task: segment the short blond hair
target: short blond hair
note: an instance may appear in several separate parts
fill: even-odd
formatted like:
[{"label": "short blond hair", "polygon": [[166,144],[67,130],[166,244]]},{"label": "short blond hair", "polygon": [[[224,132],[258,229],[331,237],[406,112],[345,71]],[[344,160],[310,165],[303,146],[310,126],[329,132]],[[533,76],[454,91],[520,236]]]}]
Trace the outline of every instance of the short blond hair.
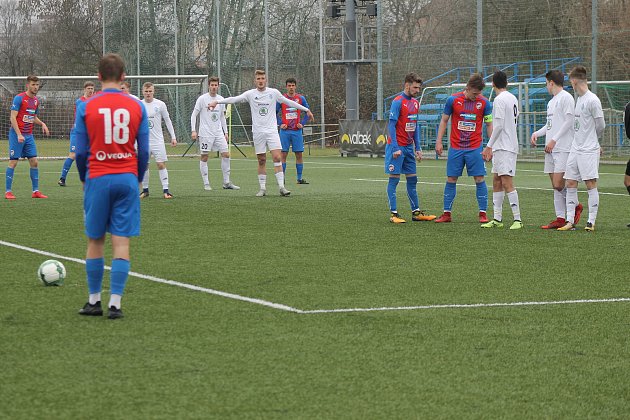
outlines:
[{"label": "short blond hair", "polygon": [[145,82],[142,87],[143,89],[143,90],[147,88],[152,87],[154,86],[152,82]]}]

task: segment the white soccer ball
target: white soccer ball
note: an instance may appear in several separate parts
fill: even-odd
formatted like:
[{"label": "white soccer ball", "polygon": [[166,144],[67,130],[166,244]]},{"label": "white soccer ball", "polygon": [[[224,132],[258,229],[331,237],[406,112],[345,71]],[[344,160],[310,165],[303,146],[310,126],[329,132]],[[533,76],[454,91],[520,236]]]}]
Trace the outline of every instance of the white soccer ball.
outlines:
[{"label": "white soccer ball", "polygon": [[39,278],[45,286],[59,286],[63,285],[66,274],[66,270],[63,264],[56,260],[47,260],[42,263],[39,267],[37,273]]}]

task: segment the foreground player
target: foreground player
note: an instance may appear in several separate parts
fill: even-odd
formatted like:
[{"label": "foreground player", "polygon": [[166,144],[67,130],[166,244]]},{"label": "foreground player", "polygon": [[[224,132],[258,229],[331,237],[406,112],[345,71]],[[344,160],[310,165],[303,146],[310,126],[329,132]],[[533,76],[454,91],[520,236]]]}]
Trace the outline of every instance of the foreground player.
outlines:
[{"label": "foreground player", "polygon": [[404,172],[406,179],[407,195],[409,199],[412,212],[412,221],[428,221],[436,219],[436,215],[427,215],[420,210],[417,189],[416,160],[421,162],[422,154],[420,142],[420,127],[418,123],[419,103],[415,98],[421,87],[422,81],[416,73],[408,73],[405,78],[403,92],[394,99],[391,106],[388,127],[389,136],[388,136],[385,154],[385,173],[389,175],[387,190],[389,205],[391,214],[390,221],[397,224],[406,222],[397,211],[396,189],[400,179],[400,174]]},{"label": "foreground player", "polygon": [[255,82],[256,88],[247,91],[235,97],[231,97],[213,101],[208,105],[208,109],[212,110],[219,104],[232,104],[240,102],[249,102],[252,118],[252,130],[254,146],[258,161],[258,177],[260,189],[256,196],[261,197],[266,196],[266,152],[269,148],[273,161],[275,175],[281,196],[289,196],[290,192],[285,187],[284,176],[281,159],[281,145],[277,127],[277,123],[274,113],[278,102],[294,107],[307,113],[309,119],[313,120],[313,114],[308,108],[284,97],[278,90],[268,87],[265,70],[255,70]]},{"label": "foreground player", "polygon": [[450,147],[447,160],[447,180],[444,191],[444,213],[435,222],[440,223],[451,222],[451,212],[456,193],[456,185],[458,178],[462,175],[464,166],[467,170],[468,176],[473,176],[476,186],[476,193],[479,209],[479,223],[487,223],[488,219],[486,214],[488,202],[488,193],[485,178],[486,172],[482,152],[482,124],[486,123],[488,137],[492,135],[492,104],[481,94],[486,84],[480,74],[472,74],[463,92],[456,93],[449,97],[446,103],[438,131],[436,143],[436,153],[441,156],[443,152],[442,140],[447,128],[447,122],[451,119]]},{"label": "foreground player", "polygon": [[[76,144],[74,132],[74,126],[73,126],[70,133],[70,149],[68,157],[65,161],[62,169],[60,178],[58,182],[58,186],[65,187],[66,185],[66,178],[71,166],[74,161],[76,157]],[[94,94],[95,89],[95,85],[93,81],[88,81],[84,83],[84,89],[83,96],[76,100],[75,105],[75,118],[76,116],[76,109],[80,103],[85,101]]]},{"label": "foreground player", "polygon": [[[276,104],[276,112],[279,128],[280,126],[280,139],[282,147],[282,165],[283,171],[286,175],[286,161],[290,148],[295,153],[296,162],[297,184],[309,184],[303,177],[303,154],[304,148],[303,131],[303,127],[308,120],[308,115],[301,116],[301,111],[285,104]],[[296,93],[296,79],[290,78],[285,81],[287,92],[283,95],[287,98],[308,108],[310,108],[304,96]]]},{"label": "foreground player", "polygon": [[585,231],[594,231],[595,223],[599,205],[599,194],[597,188],[598,172],[601,149],[598,140],[604,132],[605,126],[604,116],[600,100],[596,95],[589,90],[587,83],[587,72],[583,66],[577,66],[569,73],[569,78],[574,90],[578,96],[575,106],[574,137],[564,177],[567,185],[567,224],[557,229],[561,231],[575,230],[575,209],[578,202],[577,193],[578,182],[583,181],[586,185],[588,193],[588,203],[589,211],[587,223],[585,227]]},{"label": "foreground player", "polygon": [[518,194],[512,182],[516,172],[516,164],[519,147],[517,135],[518,101],[514,95],[507,91],[507,75],[501,71],[496,71],[493,76],[492,84],[496,94],[492,109],[493,130],[487,145],[482,154],[484,160],[488,161],[492,160],[493,186],[493,198],[494,218],[489,222],[481,225],[482,228],[503,228],[502,208],[505,195],[507,195],[512,212],[514,220],[509,230],[521,229],[523,225],[521,220]]},{"label": "foreground player", "polygon": [[[80,178],[84,185],[84,201],[85,231],[88,238],[86,265],[89,300],[78,313],[82,315],[102,316],[101,295],[104,267],[104,246],[106,233],[111,232],[112,258],[110,280],[111,293],[108,317],[112,319],[122,318],[121,301],[130,268],[130,237],[140,235],[140,204],[138,192],[139,175],[146,169],[149,156],[148,144],[149,130],[145,107],[138,101],[119,91],[120,82],[124,76],[124,62],[118,54],[107,54],[99,61],[98,76],[103,88],[102,93],[79,105],[75,123],[77,147],[76,163]],[[137,140],[137,153],[133,146]]]},{"label": "foreground player", "polygon": [[[175,132],[168,111],[166,104],[161,100],[154,98],[154,86],[150,81],[143,84],[143,94],[144,98],[142,101],[146,108],[149,121],[150,135],[150,152],[154,157],[159,172],[159,176],[162,184],[164,199],[170,199],[174,197],[169,191],[169,183],[168,172],[166,166],[167,158],[162,127],[162,119],[164,121],[171,137],[171,146],[175,147],[177,143]],[[142,181],[143,190],[140,195],[141,199],[149,196],[149,169],[147,168]]]},{"label": "foreground player", "polygon": [[[630,102],[628,102],[625,107],[624,116],[624,122],[626,135],[630,140]],[[629,160],[626,167],[624,183],[630,195],[630,160]],[[630,228],[630,223],[626,226]]]},{"label": "foreground player", "polygon": [[30,166],[30,175],[32,186],[32,198],[48,198],[39,191],[39,177],[37,153],[35,141],[32,132],[34,123],[42,126],[42,130],[45,135],[49,135],[48,127],[38,117],[39,100],[36,96],[39,90],[39,77],[32,75],[27,76],[26,91],[15,96],[12,103],[10,115],[9,144],[9,162],[6,171],[6,186],[5,199],[14,200],[16,198],[12,191],[12,185],[15,167],[16,167],[20,158],[27,158]]},{"label": "foreground player", "polygon": [[[209,92],[200,96],[197,100],[191,116],[191,138],[194,140],[198,139],[200,148],[200,170],[205,190],[211,190],[208,174],[208,153],[211,151],[219,151],[221,154],[221,167],[223,175],[223,189],[239,190],[241,188],[230,182],[230,155],[227,142],[228,138],[228,132],[225,114],[225,105],[221,105],[212,110],[208,110],[208,104],[214,100],[223,99],[222,95],[218,95],[218,90],[220,81],[218,77],[210,77],[208,80]],[[199,116],[199,134],[196,130],[197,116]]]},{"label": "foreground player", "polygon": [[[536,148],[536,142],[539,137],[545,136],[545,159],[544,172],[549,174],[554,193],[554,206],[557,219],[541,227],[545,229],[556,229],[566,224],[566,190],[564,177],[567,161],[574,135],[573,127],[575,102],[573,96],[563,89],[564,75],[560,70],[551,70],[545,76],[547,80],[546,85],[547,90],[553,97],[547,105],[547,123],[539,130],[533,133],[531,139],[532,146]],[[583,206],[578,203],[575,213],[575,224],[579,221]]]}]

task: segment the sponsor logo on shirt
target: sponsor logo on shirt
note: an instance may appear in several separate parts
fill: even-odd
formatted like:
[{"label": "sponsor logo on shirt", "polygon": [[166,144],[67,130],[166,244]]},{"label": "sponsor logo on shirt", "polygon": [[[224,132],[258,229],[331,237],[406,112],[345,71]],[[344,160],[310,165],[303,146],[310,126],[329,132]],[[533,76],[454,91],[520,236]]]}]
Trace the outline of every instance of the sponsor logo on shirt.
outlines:
[{"label": "sponsor logo on shirt", "polygon": [[460,117],[466,120],[476,120],[477,116],[475,114],[463,113],[459,115],[461,116]]},{"label": "sponsor logo on shirt", "polygon": [[269,112],[267,107],[265,106],[261,106],[259,110],[259,115],[264,116],[266,116],[268,113]]},{"label": "sponsor logo on shirt", "polygon": [[131,158],[133,157],[133,154],[129,152],[123,153],[107,153],[103,151],[98,151],[95,156],[98,161],[103,161],[107,159],[112,160],[117,160]]}]

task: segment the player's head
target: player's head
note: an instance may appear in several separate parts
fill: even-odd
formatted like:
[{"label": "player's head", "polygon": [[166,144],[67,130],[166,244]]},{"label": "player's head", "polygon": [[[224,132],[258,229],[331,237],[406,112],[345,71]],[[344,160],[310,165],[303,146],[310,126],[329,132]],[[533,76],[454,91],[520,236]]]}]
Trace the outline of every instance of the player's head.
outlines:
[{"label": "player's head", "polygon": [[291,78],[286,79],[285,85],[286,85],[287,93],[290,97],[291,96],[295,95],[297,86],[297,82],[296,79],[291,77]]},{"label": "player's head", "polygon": [[255,71],[255,84],[257,89],[261,89],[261,90],[265,88],[267,83],[266,74],[267,73],[263,70],[259,70],[261,69]]},{"label": "player's head", "polygon": [[121,81],[120,87],[122,91],[128,94],[130,94],[131,84],[127,81],[123,81],[122,83]]},{"label": "player's head", "polygon": [[472,101],[476,100],[478,96],[480,96],[482,92],[485,87],[485,83],[481,74],[477,73],[473,73],[470,77],[465,88],[465,95],[468,99]]},{"label": "player's head", "polygon": [[215,96],[217,94],[220,82],[220,81],[219,77],[213,76],[208,78],[208,86],[211,96]]},{"label": "player's head", "polygon": [[94,93],[95,89],[95,83],[91,81],[86,81],[84,84],[84,86],[83,91],[84,89],[84,94],[83,96],[87,98],[91,97]]},{"label": "player's head", "polygon": [[155,89],[153,83],[149,82],[145,82],[143,85],[142,91],[145,101],[150,102],[154,99],[154,91]]},{"label": "player's head", "polygon": [[492,82],[493,86],[497,89],[506,89],[508,84],[507,77],[506,73],[502,71],[496,71],[493,75]]},{"label": "player's head", "polygon": [[573,88],[576,89],[576,86],[580,86],[582,87],[587,85],[587,69],[583,66],[577,66],[573,68],[569,74],[569,79]]},{"label": "player's head", "polygon": [[40,82],[38,77],[34,75],[28,75],[26,81],[26,89],[30,94],[35,95],[36,95],[39,90],[40,86]]},{"label": "player's head", "polygon": [[421,88],[422,83],[422,79],[415,73],[410,73],[405,76],[404,85],[404,91],[408,96],[415,97],[419,92]]},{"label": "player's head", "polygon": [[121,56],[114,53],[108,53],[101,58],[98,65],[98,74],[99,78],[102,82],[119,83],[125,78],[125,65]]},{"label": "player's head", "polygon": [[545,74],[546,82],[546,87],[548,92],[553,95],[553,92],[559,88],[563,88],[564,80],[564,74],[559,70],[550,70]]}]

